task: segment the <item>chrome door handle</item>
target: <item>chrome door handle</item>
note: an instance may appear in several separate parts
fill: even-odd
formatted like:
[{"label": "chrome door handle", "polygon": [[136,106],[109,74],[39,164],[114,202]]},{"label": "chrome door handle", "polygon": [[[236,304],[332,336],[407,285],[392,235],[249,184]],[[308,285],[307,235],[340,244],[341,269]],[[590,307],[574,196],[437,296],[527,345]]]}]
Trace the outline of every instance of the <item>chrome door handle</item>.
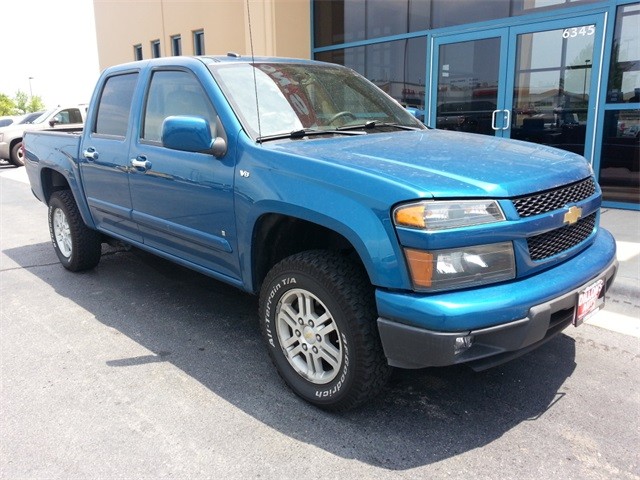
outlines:
[{"label": "chrome door handle", "polygon": [[499,129],[496,125],[496,114],[502,110],[494,110],[492,114],[492,117],[491,126],[494,131],[500,130]]},{"label": "chrome door handle", "polygon": [[100,157],[99,156],[98,152],[93,147],[89,147],[83,151],[83,155],[86,159],[91,160],[96,160]]},{"label": "chrome door handle", "polygon": [[503,126],[502,130],[508,130],[510,127],[511,111],[509,110],[503,110],[505,113],[506,114],[503,120],[505,126]]},{"label": "chrome door handle", "polygon": [[139,157],[132,159],[131,160],[131,165],[138,170],[143,171],[145,171],[151,168],[151,163],[143,156],[139,156]]}]

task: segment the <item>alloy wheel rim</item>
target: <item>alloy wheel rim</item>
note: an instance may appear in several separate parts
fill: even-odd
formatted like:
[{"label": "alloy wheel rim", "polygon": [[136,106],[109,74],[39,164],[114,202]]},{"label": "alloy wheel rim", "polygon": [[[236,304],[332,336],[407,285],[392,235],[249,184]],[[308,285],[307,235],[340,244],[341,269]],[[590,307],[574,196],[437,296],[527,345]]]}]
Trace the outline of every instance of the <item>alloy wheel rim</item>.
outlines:
[{"label": "alloy wheel rim", "polygon": [[334,318],[326,306],[312,293],[303,289],[292,289],[286,293],[279,302],[276,317],[276,332],[285,357],[294,370],[304,378],[314,384],[325,384],[334,380],[339,373],[343,362],[342,353],[343,346],[340,332]]},{"label": "alloy wheel rim", "polygon": [[55,211],[53,217],[53,227],[55,239],[58,247],[64,257],[69,258],[72,252],[72,242],[70,228],[67,218],[62,210],[58,208]]}]

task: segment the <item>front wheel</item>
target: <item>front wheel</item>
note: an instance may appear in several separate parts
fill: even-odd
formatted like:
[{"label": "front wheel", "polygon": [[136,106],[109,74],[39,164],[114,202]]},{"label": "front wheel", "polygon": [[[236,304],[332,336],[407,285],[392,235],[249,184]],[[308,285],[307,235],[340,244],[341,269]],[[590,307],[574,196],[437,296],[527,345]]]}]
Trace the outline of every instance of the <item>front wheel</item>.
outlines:
[{"label": "front wheel", "polygon": [[70,271],[80,271],[94,268],[99,262],[101,254],[101,235],[84,224],[72,193],[68,190],[63,190],[52,193],[49,203],[49,229],[54,249],[62,265]]},{"label": "front wheel", "polygon": [[260,297],[260,316],[263,335],[268,343],[269,354],[280,375],[294,392],[307,401],[321,408],[340,411],[355,407],[376,395],[386,383],[391,370],[386,361],[376,327],[376,313],[372,287],[362,267],[337,254],[324,251],[308,251],[286,258],[270,271],[262,287]]},{"label": "front wheel", "polygon": [[10,162],[14,165],[19,167],[24,165],[25,162],[24,157],[24,153],[22,149],[22,142],[20,141],[11,147],[10,156]]}]

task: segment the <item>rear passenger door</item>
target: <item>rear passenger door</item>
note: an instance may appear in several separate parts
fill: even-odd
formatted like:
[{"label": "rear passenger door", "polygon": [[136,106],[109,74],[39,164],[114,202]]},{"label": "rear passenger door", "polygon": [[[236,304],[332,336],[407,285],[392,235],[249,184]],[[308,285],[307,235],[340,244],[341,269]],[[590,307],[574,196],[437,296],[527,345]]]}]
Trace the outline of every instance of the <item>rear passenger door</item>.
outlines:
[{"label": "rear passenger door", "polygon": [[171,150],[163,147],[161,137],[163,121],[170,116],[180,115],[204,118],[212,126],[219,124],[216,111],[196,75],[189,70],[164,68],[152,71],[141,114],[140,130],[131,145],[130,158],[130,181],[133,216],[147,245],[167,255],[185,261],[189,266],[216,272],[225,277],[239,279],[239,268],[236,250],[236,231],[233,210],[233,160],[229,154],[219,158],[209,154]]},{"label": "rear passenger door", "polygon": [[142,241],[136,225],[132,220],[132,207],[129,189],[129,149],[131,106],[138,79],[138,72],[127,72],[109,77],[103,84],[97,110],[93,112],[93,117],[87,126],[80,154],[80,166],[82,182],[91,212],[96,225],[100,230],[113,236],[136,242]]}]

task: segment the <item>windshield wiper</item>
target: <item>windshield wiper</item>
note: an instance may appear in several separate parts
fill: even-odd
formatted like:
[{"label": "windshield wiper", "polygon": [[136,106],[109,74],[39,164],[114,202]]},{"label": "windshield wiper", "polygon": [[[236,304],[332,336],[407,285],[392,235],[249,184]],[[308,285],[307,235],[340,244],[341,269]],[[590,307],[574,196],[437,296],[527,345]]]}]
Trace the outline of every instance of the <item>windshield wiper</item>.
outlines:
[{"label": "windshield wiper", "polygon": [[352,130],[363,129],[368,130],[380,127],[388,127],[397,128],[397,129],[414,131],[419,130],[423,130],[419,127],[409,126],[396,123],[388,122],[379,122],[374,120],[370,120],[363,124],[353,125],[348,125],[343,127],[339,127],[338,130],[344,132]]},{"label": "windshield wiper", "polygon": [[362,135],[366,134],[366,132],[352,131],[347,131],[340,129],[323,130],[319,129],[301,129],[288,132],[263,136],[257,138],[258,143],[259,142],[282,139],[300,139],[306,137],[321,135]]}]

